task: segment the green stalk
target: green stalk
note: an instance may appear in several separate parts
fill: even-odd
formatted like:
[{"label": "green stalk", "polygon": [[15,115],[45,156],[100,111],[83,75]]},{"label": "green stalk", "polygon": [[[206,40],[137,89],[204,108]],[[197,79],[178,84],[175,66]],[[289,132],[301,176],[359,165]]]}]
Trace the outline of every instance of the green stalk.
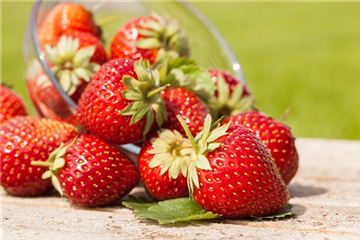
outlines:
[{"label": "green stalk", "polygon": [[291,111],[291,107],[288,107],[284,112],[282,116],[279,121],[282,122],[284,122]]},{"label": "green stalk", "polygon": [[183,119],[180,115],[177,115],[177,118],[182,126],[191,143],[196,154],[198,154],[199,150],[193,136],[192,135],[190,130],[187,125]]},{"label": "green stalk", "polygon": [[170,87],[170,84],[166,84],[166,85],[160,87],[153,90],[148,93],[147,93],[146,97],[149,98],[150,98],[155,95],[166,89],[169,85]]},{"label": "green stalk", "polygon": [[123,20],[123,16],[119,15],[111,15],[113,16],[109,16],[101,19],[96,20],[96,24],[99,26],[104,26],[115,22],[119,22],[119,21]]},{"label": "green stalk", "polygon": [[48,167],[52,167],[53,165],[53,163],[49,162],[37,161],[33,161],[32,160],[31,165],[36,166]]},{"label": "green stalk", "polygon": [[211,125],[210,131],[212,131],[223,121],[225,117],[223,116],[221,116],[216,122]]}]

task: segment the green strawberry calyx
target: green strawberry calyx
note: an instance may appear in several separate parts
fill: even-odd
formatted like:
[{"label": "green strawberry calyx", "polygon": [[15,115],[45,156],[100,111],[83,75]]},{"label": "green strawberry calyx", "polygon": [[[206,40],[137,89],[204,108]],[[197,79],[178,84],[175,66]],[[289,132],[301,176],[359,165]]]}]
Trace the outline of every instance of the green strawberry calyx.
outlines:
[{"label": "green strawberry calyx", "polygon": [[52,183],[55,189],[63,196],[63,192],[58,179],[58,174],[59,170],[63,168],[65,164],[65,160],[64,157],[67,152],[68,149],[76,143],[77,139],[77,137],[76,137],[67,145],[66,145],[62,142],[59,147],[52,152],[49,156],[48,160],[44,162],[45,161],[34,161],[30,163],[35,166],[40,166],[47,167],[50,169],[43,173],[42,178],[44,179],[51,178]]},{"label": "green strawberry calyx", "polygon": [[165,51],[178,53],[182,56],[185,56],[189,54],[188,42],[185,36],[184,32],[174,20],[170,21],[167,21],[160,16],[154,13],[152,14],[150,19],[148,19],[142,23],[140,28],[136,29],[141,37],[136,43],[136,46],[141,49],[164,49]]},{"label": "green strawberry calyx", "polygon": [[187,57],[179,57],[179,54],[175,53],[170,53],[160,50],[158,53],[157,59],[153,67],[159,71],[162,85],[169,84],[174,87],[183,87],[188,89],[195,93],[207,104],[209,98],[213,96],[216,88],[210,74],[207,69],[202,67],[198,65],[192,60]]},{"label": "green strawberry calyx", "polygon": [[79,43],[79,39],[70,37],[70,36],[63,35],[60,39],[56,46],[48,45],[45,46],[45,53],[49,62],[54,65],[51,68],[51,69],[64,91],[70,96],[76,91],[78,86],[82,84],[82,81],[89,82],[91,79],[100,68],[100,65],[94,62],[91,62],[91,59],[95,52],[96,48],[95,46],[89,46],[80,48]]},{"label": "green strawberry calyx", "polygon": [[253,110],[255,105],[253,95],[244,96],[244,92],[245,86],[241,83],[237,84],[232,93],[230,95],[230,88],[224,79],[224,77],[219,73],[217,77],[217,84],[218,96],[210,99],[209,103],[209,107],[219,116],[227,116],[225,117],[231,116],[247,111]]},{"label": "green strawberry calyx", "polygon": [[162,129],[158,131],[158,137],[150,140],[153,146],[149,153],[155,155],[150,162],[150,168],[161,167],[160,176],[167,172],[169,173],[169,178],[174,179],[178,177],[180,173],[185,177],[187,177],[187,172],[193,151],[193,149],[189,140],[189,139],[183,137],[179,132],[175,130]]},{"label": "green strawberry calyx", "polygon": [[190,193],[191,198],[194,190],[194,185],[198,188],[200,187],[199,184],[197,169],[208,170],[212,170],[209,161],[206,156],[209,152],[213,151],[220,146],[220,143],[216,142],[217,139],[227,134],[227,131],[231,123],[231,121],[224,126],[218,126],[222,119],[220,119],[213,124],[212,123],[212,117],[208,114],[205,119],[203,131],[202,131],[196,135],[195,139],[192,135],[190,130],[180,115],[177,116],[178,119],[186,133],[193,148],[194,152],[193,152],[191,161],[189,165],[187,179],[188,188]]},{"label": "green strawberry calyx", "polygon": [[132,102],[118,113],[121,115],[131,116],[130,125],[131,125],[139,121],[145,117],[146,118],[146,122],[143,133],[144,137],[148,133],[155,119],[158,126],[160,127],[167,118],[166,110],[160,94],[169,85],[161,85],[158,71],[151,69],[149,61],[145,60],[134,61],[134,69],[137,75],[138,79],[128,75],[125,75],[122,80],[127,89],[122,91],[122,97]]}]

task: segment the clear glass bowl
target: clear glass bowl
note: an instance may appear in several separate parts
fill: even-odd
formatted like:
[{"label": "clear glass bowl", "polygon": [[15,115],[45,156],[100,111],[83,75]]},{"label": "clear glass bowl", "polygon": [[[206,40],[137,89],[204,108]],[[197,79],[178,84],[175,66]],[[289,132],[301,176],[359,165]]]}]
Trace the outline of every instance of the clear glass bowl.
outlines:
[{"label": "clear glass bowl", "polygon": [[[76,1],[92,12],[96,23],[109,22],[101,27],[105,41],[106,49],[109,49],[109,43],[116,32],[125,22],[136,17],[149,15],[155,12],[167,19],[176,19],[181,27],[185,30],[190,46],[190,56],[199,64],[208,68],[219,68],[227,70],[243,81],[245,81],[240,65],[235,56],[224,39],[208,20],[196,9],[189,3],[182,1],[156,2],[148,1],[135,1],[131,2],[119,1],[103,1],[96,2]],[[30,92],[30,96],[40,116],[56,119],[73,120],[77,105],[63,90],[49,68],[46,62],[37,37],[37,30],[39,25],[48,12],[57,4],[62,1],[37,1],[33,7],[26,31],[24,45],[24,59],[27,64],[28,68],[26,75],[27,84],[33,84],[33,79],[38,78],[40,73],[44,81],[40,81],[40,92]],[[52,91],[47,90],[50,83],[56,88],[52,87]]]}]

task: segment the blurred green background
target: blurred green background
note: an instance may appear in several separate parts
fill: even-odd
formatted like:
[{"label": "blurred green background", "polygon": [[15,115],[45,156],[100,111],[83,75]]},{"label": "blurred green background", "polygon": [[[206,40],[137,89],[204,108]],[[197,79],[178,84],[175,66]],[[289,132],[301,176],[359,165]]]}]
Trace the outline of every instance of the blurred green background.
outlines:
[{"label": "blurred green background", "polygon": [[[224,3],[217,2],[205,3],[198,2],[193,4],[206,15],[225,37],[236,54],[241,64],[249,85],[257,100],[259,109],[279,119],[286,108],[291,108],[291,112],[285,120],[292,128],[296,136],[303,137],[360,139],[360,3],[312,2],[301,3],[297,2],[267,3],[232,2]],[[24,81],[24,64],[22,58],[22,51],[24,32],[32,4],[28,2],[1,1],[1,30],[1,78],[12,84],[17,91],[30,103],[26,91]]]}]

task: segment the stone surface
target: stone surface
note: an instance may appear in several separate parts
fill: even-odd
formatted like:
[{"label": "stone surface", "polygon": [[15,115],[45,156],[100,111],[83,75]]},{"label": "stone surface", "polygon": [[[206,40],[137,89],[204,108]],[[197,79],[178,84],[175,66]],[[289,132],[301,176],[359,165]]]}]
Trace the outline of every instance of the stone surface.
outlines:
[{"label": "stone surface", "polygon": [[[261,221],[219,220],[202,223],[194,223],[184,226],[159,226],[153,222],[135,219],[131,211],[117,204],[104,208],[85,209],[74,206],[54,193],[41,198],[19,198],[8,196],[2,189],[1,193],[2,213],[1,219],[2,229],[2,239],[38,239],[64,239],[68,240],[87,239],[117,240],[122,239],[204,239],[209,240],[214,239],[285,239],[360,239],[360,141],[327,140],[315,139],[297,139],[297,145],[300,155],[300,166],[298,174],[292,181],[289,186],[291,197],[290,203],[294,206],[293,211],[297,213],[297,217],[275,221]],[[147,195],[140,185],[132,192],[136,195]]]}]

